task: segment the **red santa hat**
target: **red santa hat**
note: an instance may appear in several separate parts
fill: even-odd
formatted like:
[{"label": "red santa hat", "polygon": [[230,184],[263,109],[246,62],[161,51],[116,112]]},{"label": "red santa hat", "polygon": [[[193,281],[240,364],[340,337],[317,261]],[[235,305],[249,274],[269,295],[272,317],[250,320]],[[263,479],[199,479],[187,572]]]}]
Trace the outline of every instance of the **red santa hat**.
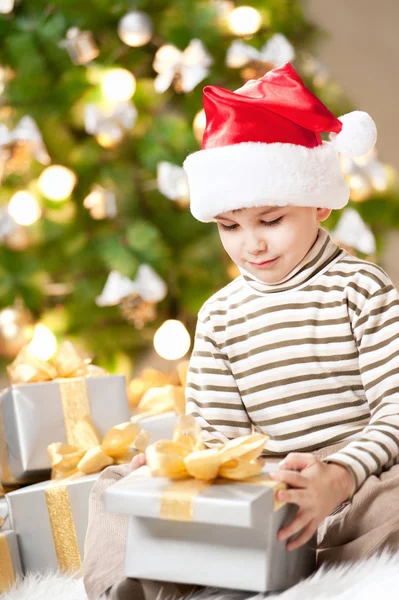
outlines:
[{"label": "red santa hat", "polygon": [[[317,97],[304,86],[303,82],[291,64],[287,63],[257,80],[251,80],[234,92],[215,86],[206,86],[203,91],[206,126],[200,150],[188,156],[184,163],[189,183],[191,212],[199,221],[211,222],[217,214],[236,209],[269,205],[278,206],[308,206],[340,209],[349,201],[349,189],[341,171],[338,153],[352,157],[361,156],[371,150],[376,140],[376,125],[367,113],[358,110],[337,119]],[[322,142],[320,132],[330,132],[330,142]]]}]

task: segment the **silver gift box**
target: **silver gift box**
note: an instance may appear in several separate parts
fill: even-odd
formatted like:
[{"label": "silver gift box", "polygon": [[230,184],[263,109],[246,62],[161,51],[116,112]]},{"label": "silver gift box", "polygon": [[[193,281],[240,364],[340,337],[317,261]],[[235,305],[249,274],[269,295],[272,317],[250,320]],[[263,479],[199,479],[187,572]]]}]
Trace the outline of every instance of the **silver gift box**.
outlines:
[{"label": "silver gift box", "polygon": [[140,419],[139,414],[135,415],[134,420],[139,426],[142,429],[148,431],[151,435],[151,442],[155,442],[161,439],[172,439],[174,429],[177,423],[178,415],[172,411],[162,413],[157,415],[149,416]]},{"label": "silver gift box", "polygon": [[71,553],[72,545],[68,541],[75,530],[80,559],[83,562],[84,543],[88,522],[89,497],[93,486],[99,475],[98,473],[77,479],[65,480],[56,483],[67,487],[67,502],[73,523],[71,528],[61,515],[65,515],[65,497],[62,501],[62,505],[55,510],[60,516],[56,525],[65,529],[67,535],[61,546],[57,545],[57,534],[52,526],[45,490],[50,486],[54,487],[54,481],[49,481],[36,484],[11,492],[6,497],[8,502],[12,529],[17,534],[23,573],[33,572],[44,573],[49,571],[66,570],[63,566],[62,555]]},{"label": "silver gift box", "polygon": [[[36,476],[36,481],[48,478],[50,463],[47,454],[47,446],[54,442],[67,442],[59,381],[55,381],[14,385],[5,390],[0,397],[0,408],[3,418],[9,465],[12,476],[17,479]],[[125,378],[122,374],[97,377],[85,378],[93,423],[101,437],[114,425],[130,420],[130,413],[127,396]]]},{"label": "silver gift box", "polygon": [[315,568],[315,551],[314,542],[291,552],[286,551],[286,542],[277,541],[277,533],[284,524],[291,520],[297,510],[297,505],[286,505],[273,512],[274,494],[272,489],[242,482],[221,482],[207,487],[193,498],[193,512],[191,522],[160,518],[161,498],[172,482],[165,478],[150,477],[148,467],[143,467],[116,483],[104,493],[106,511],[130,516],[124,571],[127,577],[148,579],[260,592],[278,591],[287,589],[312,573]]},{"label": "silver gift box", "polygon": [[5,498],[0,498],[0,531],[2,531],[7,530],[11,528],[10,525],[9,513],[8,504],[6,498],[4,497]]},{"label": "silver gift box", "polygon": [[3,531],[0,531],[0,595],[8,589],[16,580],[17,576],[22,576],[22,571],[16,535],[14,531],[9,530]]}]

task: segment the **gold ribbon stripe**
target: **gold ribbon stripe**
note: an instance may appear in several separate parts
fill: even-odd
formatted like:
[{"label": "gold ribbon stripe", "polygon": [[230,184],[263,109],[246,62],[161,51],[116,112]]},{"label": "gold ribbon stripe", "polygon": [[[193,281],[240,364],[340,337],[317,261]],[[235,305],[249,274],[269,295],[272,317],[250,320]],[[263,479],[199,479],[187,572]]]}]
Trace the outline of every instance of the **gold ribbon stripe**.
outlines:
[{"label": "gold ribbon stripe", "polygon": [[0,593],[4,592],[14,583],[16,579],[7,538],[5,535],[0,533]]},{"label": "gold ribbon stripe", "polygon": [[67,443],[74,446],[89,448],[98,445],[100,441],[94,427],[91,416],[87,387],[85,377],[78,378],[64,379],[59,381],[64,418]]},{"label": "gold ribbon stripe", "polygon": [[45,488],[45,495],[54,544],[59,568],[61,571],[71,573],[81,571],[81,560],[73,517],[68,494],[67,486],[58,484],[58,483]]},{"label": "gold ribbon stripe", "polygon": [[276,494],[279,489],[285,489],[285,484],[272,480],[266,476],[261,476],[256,478],[239,481],[224,479],[218,479],[214,481],[206,481],[193,479],[183,480],[173,482],[167,490],[161,495],[160,518],[170,520],[174,520],[190,522],[193,520],[193,512],[194,498],[210,485],[220,485],[241,483],[266,487],[273,489],[273,494],[274,500],[273,511],[276,511],[283,506],[285,502],[277,500]]},{"label": "gold ribbon stripe", "polygon": [[210,486],[212,482],[191,479],[174,482],[162,495],[161,499],[160,516],[162,519],[183,521],[192,521],[193,515],[193,498]]}]

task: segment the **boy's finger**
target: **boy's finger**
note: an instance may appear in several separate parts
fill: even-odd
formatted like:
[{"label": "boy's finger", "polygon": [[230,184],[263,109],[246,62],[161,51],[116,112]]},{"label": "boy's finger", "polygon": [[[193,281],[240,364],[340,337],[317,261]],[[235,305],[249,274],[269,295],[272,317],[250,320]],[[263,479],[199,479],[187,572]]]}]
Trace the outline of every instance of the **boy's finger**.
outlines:
[{"label": "boy's finger", "polygon": [[310,518],[309,514],[305,511],[299,510],[294,519],[287,525],[279,530],[278,535],[278,540],[283,541],[300,532],[310,523]]},{"label": "boy's finger", "polygon": [[279,490],[277,493],[277,500],[283,502],[296,504],[303,509],[309,507],[309,501],[307,500],[308,494],[304,489],[288,489],[284,490]]},{"label": "boy's finger", "polygon": [[304,488],[308,485],[308,480],[299,472],[287,470],[280,470],[273,472],[269,473],[270,478],[274,480],[283,482],[295,488]]},{"label": "boy's finger", "polygon": [[287,545],[287,551],[291,551],[296,549],[308,542],[312,537],[316,530],[316,528],[311,520],[310,522],[305,528],[301,534],[294,540],[290,541]]},{"label": "boy's finger", "polygon": [[298,470],[302,470],[318,461],[317,459],[313,454],[309,453],[289,453],[285,459],[279,463],[279,467],[283,469]]},{"label": "boy's finger", "polygon": [[130,465],[131,470],[133,471],[137,469],[146,464],[146,457],[144,453],[139,453],[141,454],[136,455],[131,462]]}]

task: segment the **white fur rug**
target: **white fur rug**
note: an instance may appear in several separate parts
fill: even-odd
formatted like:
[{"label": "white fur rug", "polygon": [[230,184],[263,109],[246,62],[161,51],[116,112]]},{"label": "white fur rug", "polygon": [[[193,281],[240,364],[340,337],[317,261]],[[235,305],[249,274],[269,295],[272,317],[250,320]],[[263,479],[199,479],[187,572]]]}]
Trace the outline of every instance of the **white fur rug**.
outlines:
[{"label": "white fur rug", "polygon": [[[384,553],[379,556],[372,557],[360,563],[325,569],[321,569],[310,578],[301,582],[292,588],[280,594],[267,596],[267,600],[325,600],[374,600],[379,597],[385,600],[399,600],[399,554]],[[0,596],[0,600],[86,600],[82,579],[75,579],[57,574],[49,574],[45,576],[39,576],[31,575],[20,581],[11,589]],[[190,600],[263,600],[264,595],[205,588],[191,597]]]}]

